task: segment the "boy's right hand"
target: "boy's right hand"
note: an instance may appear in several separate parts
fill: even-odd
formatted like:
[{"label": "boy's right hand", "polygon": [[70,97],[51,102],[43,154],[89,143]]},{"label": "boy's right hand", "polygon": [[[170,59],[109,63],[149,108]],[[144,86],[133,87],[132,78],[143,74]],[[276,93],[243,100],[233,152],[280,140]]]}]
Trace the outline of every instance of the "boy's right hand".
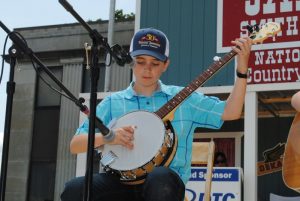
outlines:
[{"label": "boy's right hand", "polygon": [[110,144],[121,145],[129,149],[133,149],[134,145],[133,143],[134,137],[134,126],[125,126],[127,127],[123,127],[115,129],[114,128],[115,137],[113,141],[108,144]]}]

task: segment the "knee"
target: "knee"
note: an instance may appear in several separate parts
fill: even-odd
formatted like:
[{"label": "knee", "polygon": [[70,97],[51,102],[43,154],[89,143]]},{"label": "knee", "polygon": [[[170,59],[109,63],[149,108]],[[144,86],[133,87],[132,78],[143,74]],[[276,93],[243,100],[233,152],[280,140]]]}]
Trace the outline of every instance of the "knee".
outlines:
[{"label": "knee", "polygon": [[64,201],[69,201],[82,200],[83,182],[84,181],[81,177],[79,178],[75,178],[71,180],[66,183],[63,191],[61,195],[61,200]]},{"label": "knee", "polygon": [[152,172],[148,174],[144,184],[144,193],[143,191],[144,197],[149,197],[151,194],[156,195],[160,195],[158,200],[181,200],[183,199],[185,187],[179,175],[172,170],[168,168],[164,167],[156,167]]},{"label": "knee", "polygon": [[173,181],[179,178],[177,174],[175,172],[168,168],[164,167],[156,167],[152,172],[148,174],[146,181],[149,181],[151,183],[155,183],[159,182],[168,183]]},{"label": "knee", "polygon": [[145,186],[151,187],[152,186],[156,188],[160,187],[163,188],[172,187],[176,186],[181,187],[183,184],[182,180],[180,179],[179,175],[169,168],[163,167],[157,167],[150,173],[149,173],[145,182]]}]

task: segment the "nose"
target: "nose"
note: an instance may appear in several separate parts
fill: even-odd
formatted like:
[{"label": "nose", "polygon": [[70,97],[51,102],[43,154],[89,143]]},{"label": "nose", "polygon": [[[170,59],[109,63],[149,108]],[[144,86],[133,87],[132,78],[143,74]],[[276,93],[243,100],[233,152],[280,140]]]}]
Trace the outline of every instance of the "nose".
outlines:
[{"label": "nose", "polygon": [[150,64],[146,64],[146,66],[145,64],[143,70],[147,71],[151,71],[152,69],[152,68]]}]

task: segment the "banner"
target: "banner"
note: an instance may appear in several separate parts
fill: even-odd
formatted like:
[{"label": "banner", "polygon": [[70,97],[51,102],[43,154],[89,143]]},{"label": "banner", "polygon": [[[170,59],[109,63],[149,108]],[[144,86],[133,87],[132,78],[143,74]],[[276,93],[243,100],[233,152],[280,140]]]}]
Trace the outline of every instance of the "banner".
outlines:
[{"label": "banner", "polygon": [[[214,167],[213,172],[212,184],[211,193],[211,200],[216,201],[241,201],[241,172],[240,168]],[[206,167],[193,167],[191,170],[191,177],[189,181],[186,186],[186,196],[188,199],[188,201],[203,201],[205,188],[206,171]]]},{"label": "banner", "polygon": [[255,84],[276,83],[293,82],[300,82],[300,22],[300,0],[243,0],[239,1],[233,0],[218,0],[218,21],[217,44],[217,52],[220,53],[229,52],[231,49],[231,41],[241,37],[248,36],[247,25],[262,25],[268,22],[278,22],[281,26],[281,30],[275,37],[265,40],[263,44],[257,44],[252,47],[252,53],[249,62],[249,75],[248,84]]}]

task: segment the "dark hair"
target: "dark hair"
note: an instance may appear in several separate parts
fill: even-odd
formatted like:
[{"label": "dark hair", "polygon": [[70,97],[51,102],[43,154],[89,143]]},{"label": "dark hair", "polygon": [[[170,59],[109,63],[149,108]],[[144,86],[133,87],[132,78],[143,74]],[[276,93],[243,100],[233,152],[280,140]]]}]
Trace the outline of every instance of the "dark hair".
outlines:
[{"label": "dark hair", "polygon": [[[214,164],[223,163],[227,164],[227,160],[226,155],[222,152],[216,152],[214,158]],[[217,161],[218,157],[221,157],[222,159],[222,161]]]}]

